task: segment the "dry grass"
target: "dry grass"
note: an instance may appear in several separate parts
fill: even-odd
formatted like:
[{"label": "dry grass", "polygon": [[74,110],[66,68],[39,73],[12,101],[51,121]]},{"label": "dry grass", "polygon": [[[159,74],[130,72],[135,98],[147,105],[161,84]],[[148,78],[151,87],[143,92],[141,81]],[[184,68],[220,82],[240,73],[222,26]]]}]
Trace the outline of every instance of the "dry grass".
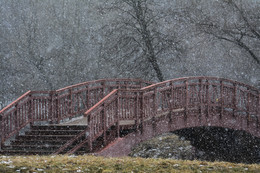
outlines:
[{"label": "dry grass", "polygon": [[193,161],[178,160],[162,159],[154,159],[132,158],[128,157],[120,158],[109,158],[90,156],[77,156],[60,155],[56,156],[0,156],[0,172],[44,172],[48,173],[49,172],[53,173],[57,172],[112,172],[130,172],[128,173],[135,172],[179,172],[183,173],[188,172],[256,172],[254,173],[260,172],[260,165],[256,164],[247,165],[245,164],[238,164],[223,162],[215,162]]},{"label": "dry grass", "polygon": [[190,142],[179,138],[177,135],[171,134],[166,134],[168,133],[161,135],[141,143],[133,148],[131,154],[130,152],[130,156],[134,157],[151,158],[161,158],[165,159],[169,158],[172,159],[193,160],[194,156],[194,151]]}]

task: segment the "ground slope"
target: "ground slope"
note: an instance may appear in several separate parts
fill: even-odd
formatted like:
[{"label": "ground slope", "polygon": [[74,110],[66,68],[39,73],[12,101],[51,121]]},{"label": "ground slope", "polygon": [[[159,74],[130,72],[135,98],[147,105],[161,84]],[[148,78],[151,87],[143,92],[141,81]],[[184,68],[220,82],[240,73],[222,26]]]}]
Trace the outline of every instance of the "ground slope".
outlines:
[{"label": "ground slope", "polygon": [[10,157],[4,156],[0,156],[0,172],[44,172],[48,173],[63,172],[110,172],[151,172],[183,172],[181,173],[190,172],[256,172],[254,173],[260,172],[260,165],[254,164],[250,165],[242,164],[236,164],[225,162],[213,162],[193,161],[162,159],[154,159],[132,158],[128,157],[118,158],[109,158],[90,156],[74,156],[60,155],[58,156],[15,156],[17,157],[11,156]]}]

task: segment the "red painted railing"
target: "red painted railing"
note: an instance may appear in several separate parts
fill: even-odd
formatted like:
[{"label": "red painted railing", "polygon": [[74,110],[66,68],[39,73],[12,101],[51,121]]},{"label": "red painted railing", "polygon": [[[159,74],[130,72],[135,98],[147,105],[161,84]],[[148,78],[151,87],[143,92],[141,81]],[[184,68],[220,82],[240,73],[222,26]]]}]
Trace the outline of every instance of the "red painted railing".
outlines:
[{"label": "red painted railing", "polygon": [[[86,129],[81,133],[69,141],[56,151],[54,154],[58,154],[64,150],[68,147],[74,142],[83,136],[87,134],[85,133],[88,132],[88,134],[87,138],[74,148],[67,152],[69,153],[73,153],[83,145],[88,142],[91,144],[93,144],[89,142],[95,140],[94,137],[100,136],[109,127],[117,122],[118,122],[118,113],[116,107],[117,109],[118,99],[118,91],[119,90],[115,89],[96,104],[86,112],[89,116],[88,117],[88,125]],[[92,150],[92,145],[90,145],[90,150]],[[103,134],[106,135],[106,133]],[[105,140],[105,135],[104,138]]]},{"label": "red painted railing", "polygon": [[135,89],[152,84],[149,82],[137,79],[103,79],[94,81],[86,82],[70,86],[54,91],[29,91],[24,94],[16,100],[10,104],[0,111],[0,124],[1,144],[5,141],[12,136],[16,134],[24,127],[29,124],[39,121],[46,121],[54,123],[55,122],[57,123],[67,118],[70,118],[83,113],[94,105],[106,95],[110,93],[114,89]]},{"label": "red painted railing", "polygon": [[252,121],[259,127],[260,109],[260,91],[256,88],[239,82],[221,78],[211,77],[185,77],[187,78],[182,78],[170,80],[148,86],[141,89],[131,90],[115,90],[95,105],[84,114],[88,119],[88,127],[86,130],[88,138],[80,144],[67,153],[73,153],[88,141],[91,151],[92,149],[92,144],[97,138],[103,134],[104,144],[106,144],[106,139],[105,132],[113,125],[117,127],[117,131],[119,131],[119,126],[124,124],[124,121],[133,122],[136,127],[142,127],[143,122],[149,119],[154,119],[159,116],[166,113],[184,117],[202,114],[211,115],[209,114],[218,115],[220,119],[225,113],[233,114],[234,117],[240,116],[248,121]]},{"label": "red painted railing", "polygon": [[259,126],[260,108],[260,91],[253,87],[239,82],[221,78],[211,77],[188,77],[170,80],[155,84],[149,85],[151,83],[145,81],[124,79],[120,80],[100,80],[82,83],[54,91],[29,91],[2,110],[0,111],[0,115],[1,144],[10,137],[18,133],[20,129],[29,124],[38,121],[45,121],[58,122],[67,118],[72,117],[85,112],[85,116],[88,117],[88,125],[87,129],[69,141],[55,153],[61,152],[81,136],[87,135],[87,139],[68,152],[73,153],[79,148],[87,142],[91,148],[93,142],[103,133],[104,145],[106,142],[106,134],[104,132],[112,126],[116,126],[118,132],[120,126],[127,124],[132,124],[137,128],[142,128],[144,121],[155,118],[163,114],[169,113],[178,116],[182,116],[186,117],[201,114],[218,114],[220,119],[227,112],[232,113],[235,117],[240,116],[248,121],[253,122]]}]

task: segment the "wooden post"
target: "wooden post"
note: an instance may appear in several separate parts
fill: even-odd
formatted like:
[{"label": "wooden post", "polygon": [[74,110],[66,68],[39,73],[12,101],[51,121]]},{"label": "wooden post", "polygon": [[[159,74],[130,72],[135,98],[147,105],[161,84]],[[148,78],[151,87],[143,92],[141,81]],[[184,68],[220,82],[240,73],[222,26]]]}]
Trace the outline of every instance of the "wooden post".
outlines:
[{"label": "wooden post", "polygon": [[199,114],[201,118],[202,116],[202,107],[203,103],[202,96],[202,79],[199,79]]},{"label": "wooden post", "polygon": [[224,101],[223,88],[223,82],[221,79],[220,83],[221,87],[220,85],[220,100],[221,104],[220,102],[221,106],[220,115],[220,120],[222,118],[223,114]]},{"label": "wooden post", "polygon": [[87,129],[88,133],[88,139],[89,151],[91,152],[93,149],[92,141],[91,126],[90,119],[91,121],[91,113],[90,116],[89,114],[87,118],[88,122],[88,127],[87,125],[88,131]]},{"label": "wooden post", "polygon": [[140,90],[143,86],[143,84],[141,80],[139,80],[140,84],[140,88],[139,88]]},{"label": "wooden post", "polygon": [[140,129],[142,135],[143,132],[143,126],[144,112],[144,98],[143,91],[141,91],[140,95],[141,93],[140,98],[141,98],[140,101]]},{"label": "wooden post", "polygon": [[121,89],[121,86],[119,81],[116,81],[116,85],[117,89]]},{"label": "wooden post", "polygon": [[34,125],[34,121],[33,118],[34,120],[33,115],[33,102],[32,95],[30,92],[29,97],[30,99],[29,104],[28,117],[30,124],[30,126],[33,126]]},{"label": "wooden post", "polygon": [[248,87],[247,90],[247,106],[246,107],[247,111],[246,109],[247,121],[247,125],[249,125],[250,121],[250,92]]},{"label": "wooden post", "polygon": [[70,117],[73,112],[73,99],[72,94],[72,90],[70,87],[69,92],[69,109],[68,113],[69,111],[69,115]]},{"label": "wooden post", "polygon": [[125,81],[124,83],[126,91],[128,88],[129,90],[128,85],[128,81]]},{"label": "wooden post", "polygon": [[155,117],[157,113],[157,108],[158,110],[157,105],[158,107],[157,100],[157,87],[155,87],[154,90],[154,99],[153,106],[152,121],[153,128],[155,131],[156,127]]},{"label": "wooden post", "polygon": [[169,95],[167,95],[167,96],[169,100],[168,105],[169,109],[168,120],[169,118],[168,125],[168,129],[171,129],[172,120],[172,116],[173,104],[174,96],[173,98],[174,93],[173,86],[174,88],[173,83],[171,80],[170,84],[170,88],[171,86]]},{"label": "wooden post", "polygon": [[87,111],[90,107],[90,98],[89,91],[89,87],[87,84],[86,89],[87,87],[86,94],[86,103],[87,109],[86,107]]},{"label": "wooden post", "polygon": [[168,116],[169,120],[169,126],[172,122],[172,114],[174,99],[174,86],[172,80],[170,83],[171,88],[169,100],[169,110],[170,108],[169,113],[169,118]]},{"label": "wooden post", "polygon": [[137,129],[139,124],[139,117],[138,113],[139,105],[139,96],[138,92],[135,92],[135,106],[134,104],[135,108],[134,110],[135,118],[135,129]]},{"label": "wooden post", "polygon": [[50,122],[52,125],[55,121],[55,117],[56,119],[55,115],[54,111],[55,113],[54,99],[54,94],[52,90],[50,93],[50,106],[51,104],[50,108],[50,112],[51,116]]},{"label": "wooden post", "polygon": [[105,81],[102,81],[101,83],[102,89],[101,87],[102,93],[102,98],[98,98],[100,99],[104,98],[106,95],[106,91],[105,90],[106,86],[105,85]]},{"label": "wooden post", "polygon": [[14,118],[14,128],[17,129],[18,127],[18,108],[19,110],[18,104],[15,104]]},{"label": "wooden post", "polygon": [[256,104],[257,107],[256,110],[257,124],[257,128],[259,128],[259,124],[260,120],[259,122],[260,116],[260,93],[258,90],[258,102]]},{"label": "wooden post", "polygon": [[189,90],[188,85],[189,87],[188,82],[189,81],[185,80],[185,88],[186,92],[185,105],[184,119],[187,120],[188,109],[189,101]]},{"label": "wooden post", "polygon": [[2,150],[3,142],[3,122],[2,122],[4,114],[0,114],[0,141],[1,139],[0,144],[0,152]]},{"label": "wooden post", "polygon": [[235,82],[233,85],[234,89],[233,94],[233,117],[235,117],[235,113],[237,108],[236,104],[237,106],[237,97],[236,99],[237,95],[237,86]]},{"label": "wooden post", "polygon": [[55,117],[57,117],[57,122],[59,125],[61,118],[62,120],[61,116],[63,115],[59,114],[60,106],[60,104],[58,103],[60,103],[57,92],[55,90],[53,96],[54,94],[55,104],[54,109],[55,107],[54,111],[55,110],[54,112],[55,114]]},{"label": "wooden post", "polygon": [[209,83],[207,78],[206,81],[206,93],[207,105],[207,109],[206,107],[207,111],[206,113],[208,118],[209,114],[209,109],[210,103],[209,90]]},{"label": "wooden post", "polygon": [[120,93],[118,89],[117,94],[117,100],[116,105],[117,113],[116,111],[117,116],[116,114],[117,119],[116,121],[117,123],[116,122],[117,136],[119,139],[120,135],[120,123],[119,125],[120,119],[120,97],[119,93]]},{"label": "wooden post", "polygon": [[106,104],[104,104],[102,105],[103,109],[101,113],[102,114],[103,126],[103,138],[104,146],[108,145],[107,144],[107,137],[106,133],[107,129],[107,121],[106,117],[107,119],[106,114]]}]

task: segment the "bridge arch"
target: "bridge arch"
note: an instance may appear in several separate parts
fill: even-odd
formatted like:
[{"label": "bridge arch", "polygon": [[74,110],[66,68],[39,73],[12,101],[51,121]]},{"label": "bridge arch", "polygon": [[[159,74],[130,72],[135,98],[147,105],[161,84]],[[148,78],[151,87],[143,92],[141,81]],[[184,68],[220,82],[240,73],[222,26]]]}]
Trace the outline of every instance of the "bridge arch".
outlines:
[{"label": "bridge arch", "polygon": [[[228,128],[236,130],[243,130],[256,137],[260,137],[259,122],[260,103],[259,100],[259,90],[243,83],[222,78],[210,77],[189,77],[170,80],[145,87],[140,90],[118,90],[113,92],[117,97],[117,112],[112,113],[117,115],[117,122],[112,122],[107,119],[108,124],[119,124],[117,126],[132,125],[138,130],[128,136],[118,140],[114,145],[117,150],[121,147],[120,153],[122,154],[123,149],[129,151],[126,146],[132,146],[142,141],[166,132],[171,132],[179,129],[186,128],[210,126]],[[118,151],[112,151],[114,147],[111,145],[99,153],[107,153],[114,154]],[[85,115],[90,117],[90,124],[93,122],[91,117],[95,117],[89,110]],[[102,132],[98,131],[90,134],[94,136]],[[109,104],[104,104],[104,107],[109,110]],[[108,117],[112,117],[112,114],[104,114]],[[97,129],[94,124],[92,129]]]},{"label": "bridge arch", "polygon": [[[148,140],[159,135],[166,133],[171,133],[180,130],[188,128],[209,127],[218,127],[231,129],[236,130],[241,130],[259,138],[259,133],[252,133],[251,128],[241,119],[235,119],[231,122],[226,123],[222,120],[230,117],[225,116],[223,119],[219,119],[212,117],[203,122],[198,120],[194,121],[194,117],[188,116],[187,119],[183,117],[172,118],[170,121],[169,115],[166,114],[153,120],[151,119],[144,122],[142,130],[138,130],[123,137],[117,139],[100,151],[96,153],[96,155],[103,156],[111,156],[115,157],[126,156],[130,153],[132,148],[140,143]],[[244,123],[244,127],[240,125]]]}]

